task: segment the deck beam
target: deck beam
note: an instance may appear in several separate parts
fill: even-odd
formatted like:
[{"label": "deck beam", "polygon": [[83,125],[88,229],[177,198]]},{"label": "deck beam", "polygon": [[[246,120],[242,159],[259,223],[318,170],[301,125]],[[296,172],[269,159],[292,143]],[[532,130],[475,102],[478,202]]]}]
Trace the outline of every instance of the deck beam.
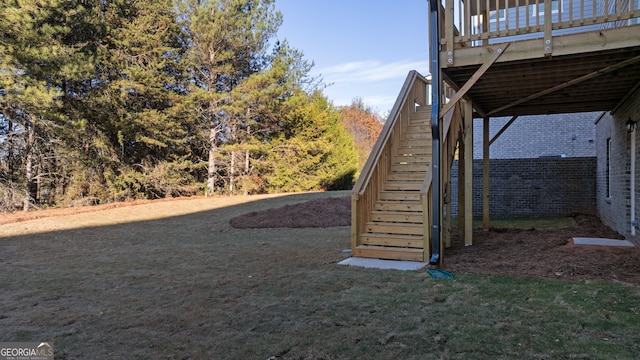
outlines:
[{"label": "deck beam", "polygon": [[489,142],[489,145],[493,144],[493,142],[495,142],[512,124],[519,116],[517,115],[515,115],[493,136]]},{"label": "deck beam", "polygon": [[[588,53],[636,47],[640,46],[640,38],[636,33],[623,26],[622,28],[604,29],[582,33],[558,36],[553,37],[553,57]],[[524,40],[511,43],[509,52],[495,61],[498,63],[532,59],[533,58],[545,58],[545,38],[536,38],[538,39]],[[484,64],[486,56],[496,45],[488,46],[464,47],[455,50],[454,66],[461,67]],[[446,52],[440,52],[441,68],[449,67],[447,63],[448,56]]]},{"label": "deck beam", "polygon": [[492,115],[499,112],[523,103],[543,96],[568,87],[573,86],[596,77],[603,75],[640,61],[640,55],[639,55],[616,64],[590,73],[585,75],[541,91],[498,108],[488,112],[488,115]]},{"label": "deck beam", "polygon": [[445,116],[447,112],[453,108],[466,94],[473,86],[482,76],[501,56],[506,50],[509,46],[509,43],[506,43],[493,49],[493,53],[461,88],[455,94],[451,100],[444,106],[442,108],[439,115],[441,118]]}]

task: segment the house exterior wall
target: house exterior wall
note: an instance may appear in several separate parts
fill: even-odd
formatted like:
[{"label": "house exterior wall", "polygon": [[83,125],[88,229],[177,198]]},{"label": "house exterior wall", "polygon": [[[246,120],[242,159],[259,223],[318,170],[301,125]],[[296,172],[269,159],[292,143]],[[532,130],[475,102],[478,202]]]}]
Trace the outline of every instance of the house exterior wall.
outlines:
[{"label": "house exterior wall", "polygon": [[[539,217],[570,216],[575,213],[596,214],[596,157],[556,158],[548,158],[510,159],[494,159],[490,161],[490,216],[494,218]],[[482,160],[474,160],[473,169],[473,217],[482,217]],[[458,209],[458,162],[454,161],[451,180],[451,215],[456,217]]]},{"label": "house exterior wall", "polygon": [[[503,159],[553,157],[591,157],[596,156],[596,129],[593,122],[601,115],[600,111],[583,113],[548,115],[522,116],[516,119],[506,130],[490,147],[490,159]],[[474,119],[474,159],[481,159],[483,155],[483,119]],[[494,137],[511,118],[490,118],[490,139]]]},{"label": "house exterior wall", "polygon": [[[566,216],[576,213],[596,214],[596,128],[593,122],[603,113],[599,112],[528,116],[519,117],[511,124],[490,147],[490,216],[496,218]],[[482,167],[483,119],[474,119],[473,211],[474,217],[482,217]],[[451,202],[452,215],[457,217],[457,173],[458,165],[455,161],[452,171]],[[512,118],[490,118],[490,138],[494,137]]]},{"label": "house exterior wall", "polygon": [[[607,113],[596,123],[597,175],[596,195],[598,214],[603,222],[631,240],[640,241],[638,234],[640,230],[636,224],[636,236],[631,235],[632,220],[631,215],[631,192],[634,191],[636,200],[635,209],[636,223],[640,213],[640,207],[638,203],[640,199],[640,178],[639,173],[640,161],[640,128],[632,134],[626,133],[625,122],[629,119],[640,120],[640,91],[638,91],[612,115]],[[631,150],[636,152],[635,189],[631,189]],[[609,175],[607,178],[607,144],[610,140],[610,168]],[[636,149],[631,149],[631,136],[636,138]],[[609,196],[607,196],[607,182],[609,189]]]}]

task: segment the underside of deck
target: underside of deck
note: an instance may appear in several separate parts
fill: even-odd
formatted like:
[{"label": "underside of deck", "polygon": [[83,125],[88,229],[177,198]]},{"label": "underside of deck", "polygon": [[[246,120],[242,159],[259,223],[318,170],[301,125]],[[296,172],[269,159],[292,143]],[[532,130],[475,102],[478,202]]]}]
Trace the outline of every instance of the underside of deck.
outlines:
[{"label": "underside of deck", "polygon": [[[494,44],[481,47],[455,49],[455,61],[451,64],[442,65],[442,73],[450,84],[459,88],[472,81],[466,96],[472,99],[478,116],[485,117],[584,112],[613,110],[640,86],[640,25],[621,29],[603,30],[553,38],[553,53],[545,57],[543,39],[523,40],[510,43]],[[483,65],[489,68],[480,76],[474,75]]]}]

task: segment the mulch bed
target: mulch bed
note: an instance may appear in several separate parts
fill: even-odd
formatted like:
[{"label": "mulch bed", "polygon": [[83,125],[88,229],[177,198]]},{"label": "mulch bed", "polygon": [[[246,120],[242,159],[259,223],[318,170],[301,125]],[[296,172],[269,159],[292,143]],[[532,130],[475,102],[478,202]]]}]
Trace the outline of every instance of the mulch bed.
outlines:
[{"label": "mulch bed", "polygon": [[474,230],[473,246],[465,247],[462,238],[456,234],[452,236],[453,246],[445,251],[445,268],[454,272],[465,272],[496,275],[511,275],[540,278],[575,279],[593,279],[614,280],[640,284],[640,248],[574,245],[572,237],[585,237],[623,239],[623,237],[602,223],[597,217],[588,215],[577,215],[573,217],[574,223],[571,227],[554,230],[530,229],[526,230],[510,229],[492,229],[488,231]]},{"label": "mulch bed", "polygon": [[350,225],[351,221],[350,213],[351,205],[349,197],[331,197],[333,198],[317,199],[297,204],[287,205],[281,207],[259,212],[251,212],[234,218],[230,220],[231,226],[235,228],[300,228],[309,227],[320,228],[342,226],[346,226]]},{"label": "mulch bed", "polygon": [[[624,238],[602,223],[597,217],[589,215],[574,215],[572,227],[554,230],[532,229],[525,230],[492,228],[488,231],[474,229],[473,246],[464,246],[464,241],[454,228],[452,235],[452,247],[444,250],[444,269],[454,273],[469,273],[493,275],[506,275],[536,278],[545,278],[591,280],[599,279],[610,280],[640,284],[640,248],[574,245],[572,241],[572,237],[596,237],[618,239]],[[350,225],[350,196],[318,199],[258,212],[251,212],[232,219],[229,223],[236,228],[302,228],[306,227],[323,228]],[[23,213],[0,214],[0,224],[89,211],[98,211],[113,207],[126,206],[139,203],[135,202],[91,207],[46,210]]]},{"label": "mulch bed", "polygon": [[[452,240],[452,247],[444,250],[445,270],[455,272],[494,275],[506,275],[536,278],[611,280],[640,284],[640,248],[573,245],[572,237],[596,237],[618,239],[624,238],[602,223],[597,217],[589,215],[574,215],[572,227],[555,230],[528,229],[526,230],[493,228],[488,231],[474,230],[473,246],[465,246],[462,238],[453,229]],[[346,226],[350,225],[350,197],[339,197],[314,200],[259,212],[253,212],[231,219],[231,225],[236,228],[321,227]]]}]

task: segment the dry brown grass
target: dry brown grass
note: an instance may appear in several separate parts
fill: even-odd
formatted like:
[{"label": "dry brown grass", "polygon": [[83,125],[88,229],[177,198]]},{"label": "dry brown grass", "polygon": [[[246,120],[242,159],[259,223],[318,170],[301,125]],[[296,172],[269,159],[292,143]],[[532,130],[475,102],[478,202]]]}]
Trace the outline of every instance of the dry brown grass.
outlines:
[{"label": "dry brown grass", "polygon": [[[237,230],[228,225],[230,219],[245,213],[335,195],[330,193],[311,193],[284,196],[273,195],[225,198],[205,198],[167,202],[151,202],[134,206],[111,208],[101,211],[52,216],[0,225],[0,286],[2,290],[0,310],[0,340],[5,341],[36,341],[49,338],[55,342],[57,358],[165,358],[198,357],[208,353],[234,353],[234,347],[249,339],[250,329],[229,327],[229,323],[254,319],[262,307],[285,300],[278,293],[285,290],[288,276],[313,277],[312,273],[347,256],[340,251],[349,245],[348,228],[271,230]],[[274,293],[254,298],[252,292],[261,292],[267,281],[274,281],[267,291]],[[263,355],[275,354],[280,347],[273,344],[274,350]],[[237,309],[240,299],[251,300]],[[317,282],[309,278],[308,287]]]},{"label": "dry brown grass", "polygon": [[571,282],[457,274],[455,280],[435,281],[424,272],[401,272],[338,266],[334,264],[349,255],[341,251],[350,246],[349,227],[282,229],[234,229],[228,221],[240,215],[330,196],[345,196],[345,192],[250,197],[218,198],[155,202],[94,212],[49,217],[0,225],[0,341],[54,341],[56,359],[354,359],[401,359],[578,358],[640,358],[640,329],[638,323],[640,289],[635,285],[589,281]]}]

